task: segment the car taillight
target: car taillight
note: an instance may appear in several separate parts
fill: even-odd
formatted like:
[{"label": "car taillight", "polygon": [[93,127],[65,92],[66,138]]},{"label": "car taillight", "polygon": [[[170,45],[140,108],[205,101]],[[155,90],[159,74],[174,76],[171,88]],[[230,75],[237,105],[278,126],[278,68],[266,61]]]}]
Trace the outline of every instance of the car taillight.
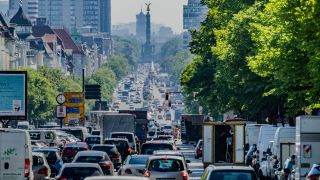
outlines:
[{"label": "car taillight", "polygon": [[38,173],[38,174],[42,174],[49,175],[48,168],[43,168],[39,170]]},{"label": "car taillight", "polygon": [[127,174],[132,174],[132,171],[130,169],[126,169],[125,172]]},{"label": "car taillight", "polygon": [[182,179],[184,180],[188,180],[189,178],[189,176],[187,172],[185,171],[183,171],[182,174]]},{"label": "car taillight", "polygon": [[129,146],[127,150],[129,154],[130,152],[131,154],[131,148]]},{"label": "car taillight", "polygon": [[29,159],[25,159],[25,171],[24,171],[25,173],[25,177],[28,177],[30,174],[30,160]]},{"label": "car taillight", "polygon": [[100,166],[105,168],[110,169],[111,168],[113,164],[109,162],[104,162],[106,163],[100,163]]},{"label": "car taillight", "polygon": [[151,175],[149,171],[147,171],[144,173],[144,177],[150,177],[150,175]]},{"label": "car taillight", "polygon": [[59,177],[61,178],[57,178],[57,180],[67,180],[67,178],[65,177]]},{"label": "car taillight", "polygon": [[116,154],[115,158],[118,159],[120,159],[121,155],[120,157],[120,154]]}]

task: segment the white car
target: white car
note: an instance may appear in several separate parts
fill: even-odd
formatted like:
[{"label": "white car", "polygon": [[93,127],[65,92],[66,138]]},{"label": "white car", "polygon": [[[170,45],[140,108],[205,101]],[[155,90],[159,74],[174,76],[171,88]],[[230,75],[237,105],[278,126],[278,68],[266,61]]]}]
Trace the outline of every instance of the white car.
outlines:
[{"label": "white car", "polygon": [[33,160],[33,165],[32,167],[34,176],[34,180],[46,180],[50,178],[51,172],[50,167],[48,163],[44,154],[45,153],[36,152],[32,152]]},{"label": "white car", "polygon": [[150,156],[151,155],[130,155],[132,156],[128,156],[125,162],[121,168],[120,169],[118,175],[124,176],[122,175],[129,176],[141,176],[144,174],[144,170],[146,167],[147,162]]},{"label": "white car", "polygon": [[150,180],[167,179],[184,180],[189,179],[189,176],[185,162],[183,157],[173,156],[169,156],[163,155],[165,156],[154,156],[150,157],[147,166],[145,174],[144,172],[144,177],[149,177]]}]

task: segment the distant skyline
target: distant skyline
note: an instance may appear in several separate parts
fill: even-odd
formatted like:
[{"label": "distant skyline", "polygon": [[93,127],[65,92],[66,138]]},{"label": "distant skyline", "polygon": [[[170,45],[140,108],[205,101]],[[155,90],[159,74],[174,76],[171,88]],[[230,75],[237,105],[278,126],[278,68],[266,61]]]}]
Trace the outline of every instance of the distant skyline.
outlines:
[{"label": "distant skyline", "polygon": [[151,2],[151,20],[153,23],[162,24],[166,26],[171,27],[175,33],[179,33],[183,32],[183,4],[187,4],[187,0],[112,0],[112,24],[114,25],[123,23],[134,22],[136,21],[136,14],[140,13],[141,8],[145,14],[146,10],[146,4],[144,3]]},{"label": "distant skyline", "polygon": [[[112,6],[111,4],[112,25],[115,25],[124,23],[135,22],[136,20],[136,16],[142,9],[145,14],[146,10],[146,4],[144,3],[151,2],[151,20],[153,23],[162,24],[166,26],[171,27],[175,33],[179,33],[183,32],[183,4],[187,4],[187,0],[111,0]],[[0,2],[5,1],[9,1],[7,0],[0,0]]]}]

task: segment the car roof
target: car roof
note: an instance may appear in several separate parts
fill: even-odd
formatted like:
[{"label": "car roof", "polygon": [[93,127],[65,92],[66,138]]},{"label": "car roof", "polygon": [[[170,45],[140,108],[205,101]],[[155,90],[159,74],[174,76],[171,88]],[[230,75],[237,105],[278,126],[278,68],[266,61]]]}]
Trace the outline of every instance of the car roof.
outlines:
[{"label": "car roof", "polygon": [[110,134],[130,134],[131,135],[135,133],[130,132],[113,132]]},{"label": "car roof", "polygon": [[117,147],[113,144],[94,144],[93,147]]},{"label": "car roof", "polygon": [[152,155],[138,154],[133,154],[135,155],[130,155],[130,158],[134,158],[143,157],[151,157]]},{"label": "car roof", "polygon": [[238,170],[236,171],[242,170],[249,171],[253,170],[253,168],[248,166],[219,166],[209,165],[208,167],[213,169],[214,170]]},{"label": "car roof", "polygon": [[88,151],[81,151],[77,153],[77,156],[104,156],[106,153],[102,151],[99,151],[92,150]]},{"label": "car roof", "polygon": [[74,142],[70,143],[66,143],[65,147],[82,147],[88,145],[84,142]]},{"label": "car roof", "polygon": [[67,167],[94,167],[100,169],[100,168],[99,164],[95,163],[65,163],[62,165],[66,168]]},{"label": "car roof", "polygon": [[32,152],[32,156],[38,156],[45,157],[43,153],[41,152]]},{"label": "car roof", "polygon": [[143,144],[168,144],[173,145],[167,141],[161,141],[157,140],[155,141],[148,141]]},{"label": "car roof", "polygon": [[86,137],[88,138],[93,137],[100,138],[100,136],[98,135],[90,135]]},{"label": "car roof", "polygon": [[125,138],[106,138],[105,141],[108,140],[122,141],[127,141],[127,142],[129,141]]},{"label": "car roof", "polygon": [[182,160],[184,160],[183,157],[177,156],[164,155],[160,156],[153,156],[149,157],[150,162],[151,160],[160,159],[176,159],[184,161]]},{"label": "car roof", "polygon": [[58,152],[58,149],[55,149],[52,148],[48,149],[34,149],[33,152]]},{"label": "car roof", "polygon": [[88,177],[84,180],[148,180],[150,179],[142,177],[126,176],[104,176],[102,177]]},{"label": "car roof", "polygon": [[165,150],[156,150],[158,151],[154,151],[154,155],[158,155],[156,156],[161,155],[175,155],[173,156],[178,155],[184,156],[183,155],[183,153],[179,151]]}]

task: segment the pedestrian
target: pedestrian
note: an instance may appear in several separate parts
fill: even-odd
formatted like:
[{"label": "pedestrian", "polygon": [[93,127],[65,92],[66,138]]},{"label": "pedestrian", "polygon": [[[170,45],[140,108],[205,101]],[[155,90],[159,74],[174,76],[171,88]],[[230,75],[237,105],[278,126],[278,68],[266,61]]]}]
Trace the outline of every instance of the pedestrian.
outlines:
[{"label": "pedestrian", "polygon": [[284,171],[285,179],[289,179],[288,178],[291,173],[293,169],[293,167],[295,164],[295,157],[297,156],[293,155],[291,157],[287,158],[287,159],[284,164]]}]

